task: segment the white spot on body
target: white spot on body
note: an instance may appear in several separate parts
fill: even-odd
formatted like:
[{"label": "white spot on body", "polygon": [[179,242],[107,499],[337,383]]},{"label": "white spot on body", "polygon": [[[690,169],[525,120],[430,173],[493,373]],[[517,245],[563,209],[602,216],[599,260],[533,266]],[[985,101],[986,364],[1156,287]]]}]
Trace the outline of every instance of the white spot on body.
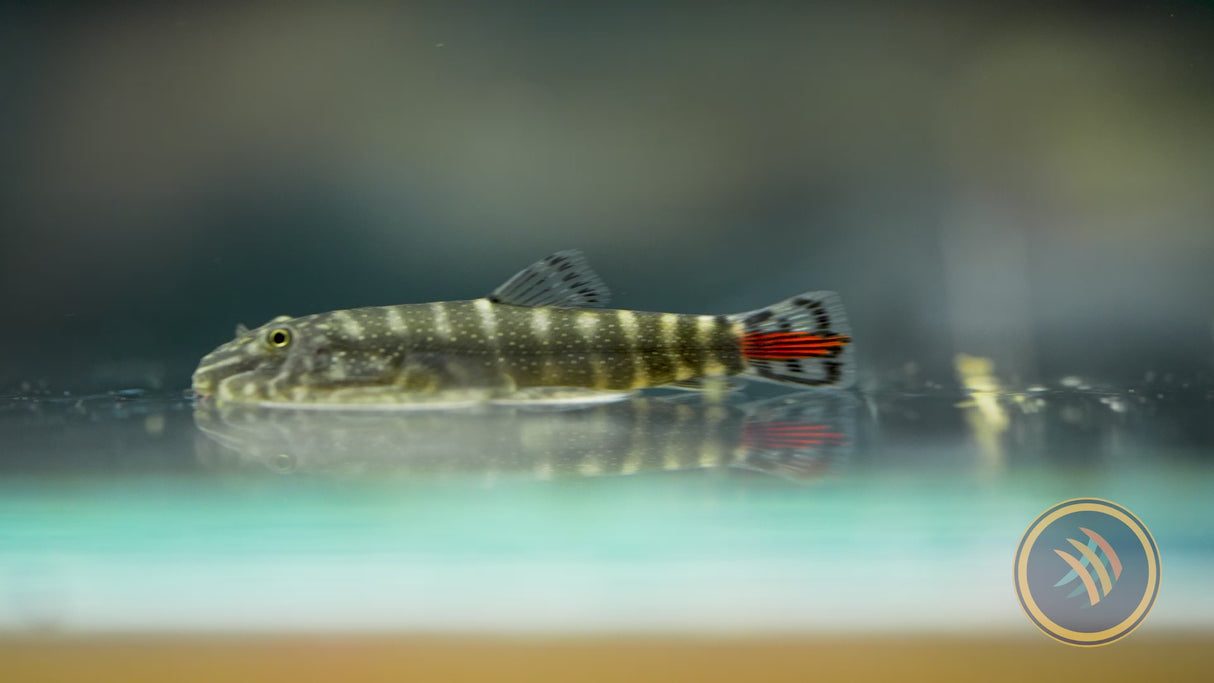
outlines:
[{"label": "white spot on body", "polygon": [[506,359],[501,354],[501,343],[498,330],[498,311],[492,302],[483,298],[474,301],[473,305],[479,318],[481,331],[486,345],[491,358],[496,358],[498,368],[503,367]]},{"label": "white spot on body", "polygon": [[362,326],[349,311],[342,310],[333,312],[333,317],[338,323],[342,331],[347,335],[353,338],[362,338],[364,330]]},{"label": "white spot on body", "polygon": [[[675,371],[675,378],[679,380],[692,378],[697,374],[694,369],[687,366],[683,363],[680,355],[675,351],[679,341],[677,334],[677,328],[680,316],[672,313],[662,313],[660,319],[662,348]],[[682,340],[687,344],[692,340]]]},{"label": "white spot on body", "polygon": [[394,307],[386,307],[385,312],[385,316],[390,330],[395,334],[401,335],[405,334],[408,330],[407,326],[398,308]]},{"label": "white spot on body", "polygon": [[497,336],[497,323],[496,312],[492,303],[488,299],[482,298],[474,301],[474,306],[477,311],[480,318],[482,329],[488,339],[492,342],[496,340]]},{"label": "white spot on body", "polygon": [[627,310],[617,310],[617,321],[628,343],[634,364],[633,388],[649,386],[648,373],[639,347],[639,326],[635,312]]},{"label": "white spot on body", "polygon": [[626,338],[635,350],[639,333],[639,328],[635,313],[627,310],[617,310],[617,320]]},{"label": "white spot on body", "polygon": [[347,378],[347,373],[345,365],[343,362],[338,362],[334,360],[328,369],[328,375],[330,379],[337,380],[343,380]]},{"label": "white spot on body", "polygon": [[588,341],[593,341],[599,320],[598,319],[599,314],[587,311],[578,314],[577,319],[577,325],[584,339]]},{"label": "white spot on body", "polygon": [[660,314],[660,324],[662,340],[671,346],[676,338],[676,331],[679,319],[678,314],[666,313]]},{"label": "white spot on body", "polygon": [[439,338],[449,340],[452,335],[452,331],[446,307],[442,301],[430,304],[434,319],[434,325],[435,333]]},{"label": "white spot on body", "polygon": [[533,310],[532,327],[533,332],[538,340],[542,343],[547,343],[548,337],[550,333],[550,312],[545,308],[537,308]]}]

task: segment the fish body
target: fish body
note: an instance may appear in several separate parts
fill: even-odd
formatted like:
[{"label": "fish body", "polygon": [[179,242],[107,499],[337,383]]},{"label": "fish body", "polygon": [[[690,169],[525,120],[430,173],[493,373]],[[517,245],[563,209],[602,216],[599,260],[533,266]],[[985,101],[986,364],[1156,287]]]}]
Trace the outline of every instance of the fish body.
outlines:
[{"label": "fish body", "polygon": [[585,397],[595,392],[621,392],[666,385],[704,387],[729,376],[742,375],[812,386],[841,387],[851,383],[850,336],[838,296],[830,292],[808,293],[758,311],[732,315],[694,315],[592,308],[607,300],[606,288],[577,252],[559,252],[519,273],[488,297],[472,300],[348,309],[293,318],[282,316],[252,331],[239,326],[236,338],[204,356],[192,378],[195,393],[222,401],[321,406],[407,404],[432,398],[479,399]]},{"label": "fish body", "polygon": [[599,405],[536,409],[523,406],[474,406],[458,410],[389,412],[379,411],[311,411],[238,403],[201,402],[195,407],[194,421],[205,438],[196,450],[204,464],[215,469],[343,477],[392,476],[411,478],[573,478],[640,474],[659,471],[734,468],[756,470],[798,480],[818,479],[847,458],[853,444],[854,400],[850,395],[814,392],[748,403],[685,401],[643,396]]}]

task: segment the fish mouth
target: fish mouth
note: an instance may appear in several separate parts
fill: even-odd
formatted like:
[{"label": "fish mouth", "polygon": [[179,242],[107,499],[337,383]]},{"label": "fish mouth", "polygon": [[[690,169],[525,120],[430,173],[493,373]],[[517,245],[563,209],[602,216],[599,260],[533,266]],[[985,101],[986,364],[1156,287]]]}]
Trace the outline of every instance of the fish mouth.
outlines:
[{"label": "fish mouth", "polygon": [[210,377],[200,372],[195,372],[192,377],[191,388],[196,398],[204,401],[214,395],[217,382]]},{"label": "fish mouth", "polygon": [[191,388],[197,396],[205,398],[215,395],[223,382],[234,376],[247,372],[256,365],[256,359],[248,357],[237,350],[220,347],[202,358],[191,377]]}]

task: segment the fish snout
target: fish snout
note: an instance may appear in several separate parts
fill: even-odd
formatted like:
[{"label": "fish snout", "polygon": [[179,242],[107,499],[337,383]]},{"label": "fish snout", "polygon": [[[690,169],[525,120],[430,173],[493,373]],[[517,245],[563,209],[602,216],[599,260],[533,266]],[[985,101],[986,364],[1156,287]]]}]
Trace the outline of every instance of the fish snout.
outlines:
[{"label": "fish snout", "polygon": [[215,393],[219,385],[224,379],[248,370],[255,364],[256,360],[242,353],[240,349],[229,348],[225,345],[218,348],[202,358],[192,376],[191,389],[199,396],[210,396]]}]

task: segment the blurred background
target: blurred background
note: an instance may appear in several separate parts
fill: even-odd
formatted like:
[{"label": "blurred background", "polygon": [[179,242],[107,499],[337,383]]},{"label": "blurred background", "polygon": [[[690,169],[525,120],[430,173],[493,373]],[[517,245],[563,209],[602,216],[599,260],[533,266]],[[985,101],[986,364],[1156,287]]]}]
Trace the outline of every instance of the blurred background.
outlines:
[{"label": "blurred background", "polygon": [[1214,5],[1207,2],[1089,3],[410,3],[319,4],[5,3],[0,12],[0,292],[0,389],[12,392],[92,391],[115,388],[184,389],[197,358],[229,337],[234,325],[339,308],[480,296],[535,259],[558,249],[581,248],[613,288],[618,307],[694,312],[743,311],[807,289],[837,289],[848,304],[859,345],[864,386],[952,383],[955,353],[991,358],[1007,381],[1024,384],[1075,375],[1111,383],[1210,378],[1214,353],[1214,47]]},{"label": "blurred background", "polygon": [[[376,669],[385,681],[461,665],[468,679],[594,674],[628,680],[696,670],[696,680],[912,677],[1192,678],[1211,668],[1214,458],[1214,2],[871,3],[615,1],[602,3],[0,3],[0,659],[14,680],[112,676],[115,681],[257,677],[327,680]],[[590,458],[570,461],[571,479],[543,481],[545,440],[568,450],[579,414],[507,417],[496,432],[461,427],[433,441],[468,471],[448,477],[407,474],[414,423],[394,420],[384,439],[339,424],[298,453],[279,447],[275,421],[218,423],[252,444],[218,442],[182,392],[198,359],[244,324],[341,308],[479,297],[548,252],[581,248],[624,308],[696,313],[739,313],[809,289],[837,289],[847,304],[858,348],[861,392],[786,399],[767,415],[738,399],[735,439],[673,448],[658,421],[606,420],[607,429],[695,469],[705,448],[737,453],[747,432],[795,419],[837,433],[841,447],[800,482],[735,466],[619,477]],[[1148,628],[1094,656],[1038,635],[1015,602],[1010,567],[1021,533],[1043,509],[1077,496],[1110,498],[1139,513],[1159,542],[1165,579]],[[691,434],[717,407],[673,402],[660,408]],[[502,472],[492,445],[520,437],[524,471]]]}]

